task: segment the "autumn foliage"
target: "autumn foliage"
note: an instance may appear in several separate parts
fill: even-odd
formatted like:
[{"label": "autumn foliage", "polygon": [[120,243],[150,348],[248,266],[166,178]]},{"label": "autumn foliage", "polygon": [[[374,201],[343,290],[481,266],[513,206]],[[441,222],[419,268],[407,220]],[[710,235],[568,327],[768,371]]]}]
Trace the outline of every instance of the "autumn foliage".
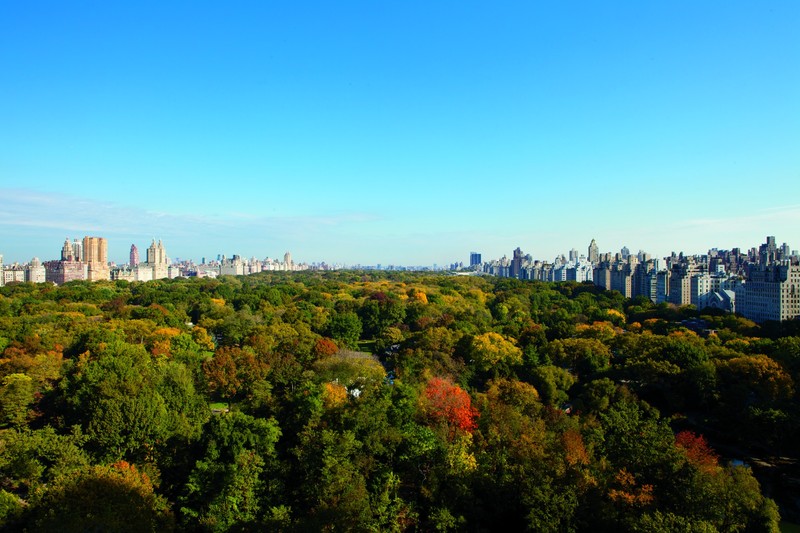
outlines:
[{"label": "autumn foliage", "polygon": [[347,389],[341,384],[328,382],[323,385],[323,405],[328,409],[337,407],[345,403],[347,399]]},{"label": "autumn foliage", "polygon": [[314,355],[318,358],[320,358],[334,355],[338,353],[339,349],[335,342],[331,338],[322,337],[316,341],[313,351]]},{"label": "autumn foliage", "polygon": [[[781,518],[776,502],[764,496],[757,476],[765,473],[778,503],[794,510],[798,491],[782,490],[783,469],[795,463],[781,459],[768,469],[724,464],[703,436],[682,429],[714,434],[714,446],[734,449],[748,463],[755,456],[797,459],[800,448],[800,321],[760,325],[716,312],[654,304],[645,297],[631,299],[588,283],[546,282],[423,272],[346,271],[264,272],[256,275],[129,282],[73,282],[63,285],[23,283],[0,286],[0,531],[629,531],[775,531]],[[708,337],[690,332],[691,317],[719,333]]]},{"label": "autumn foliage", "polygon": [[654,502],[653,491],[654,487],[650,484],[639,484],[634,475],[623,468],[617,474],[614,479],[615,488],[610,489],[608,494],[610,499],[616,503],[639,507],[646,506]]},{"label": "autumn foliage", "polygon": [[120,461],[108,466],[99,465],[85,468],[59,480],[44,496],[41,506],[47,510],[35,518],[35,529],[41,531],[157,531],[171,530],[174,526],[174,519],[164,498],[156,494],[150,478],[127,461]]},{"label": "autumn foliage", "polygon": [[478,413],[477,409],[472,406],[471,400],[467,392],[446,378],[435,377],[429,380],[424,391],[424,400],[427,412],[433,421],[446,423],[451,429],[456,429],[471,433],[477,427],[476,420]]},{"label": "autumn foliage", "polygon": [[712,469],[718,465],[719,456],[708,444],[705,438],[701,435],[697,435],[689,431],[682,431],[677,434],[675,438],[675,443],[678,448],[684,452],[690,463],[699,468],[707,470]]}]

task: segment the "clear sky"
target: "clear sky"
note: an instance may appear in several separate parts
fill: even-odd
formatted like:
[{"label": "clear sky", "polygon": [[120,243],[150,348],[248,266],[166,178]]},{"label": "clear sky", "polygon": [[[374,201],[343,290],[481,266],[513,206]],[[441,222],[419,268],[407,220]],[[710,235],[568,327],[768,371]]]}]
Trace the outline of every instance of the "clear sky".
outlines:
[{"label": "clear sky", "polygon": [[163,239],[170,257],[201,259],[219,254],[275,258],[290,250],[295,260],[375,264],[443,264],[468,259],[471,250],[496,259],[518,246],[538,259],[550,259],[575,247],[584,254],[592,237],[603,251],[644,249],[656,255],[758,245],[769,234],[800,249],[800,1],[602,1],[440,2],[338,0],[334,2],[44,2],[0,3],[0,252],[7,262],[57,258],[65,237],[107,236],[111,260],[125,261],[132,242],[143,251],[153,237]]}]

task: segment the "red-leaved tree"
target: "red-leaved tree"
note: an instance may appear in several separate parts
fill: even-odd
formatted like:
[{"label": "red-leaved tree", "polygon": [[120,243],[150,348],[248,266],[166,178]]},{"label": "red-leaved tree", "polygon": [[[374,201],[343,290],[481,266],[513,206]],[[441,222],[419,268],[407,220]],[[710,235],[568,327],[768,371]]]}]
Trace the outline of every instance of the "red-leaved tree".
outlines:
[{"label": "red-leaved tree", "polygon": [[477,426],[476,419],[479,413],[472,405],[470,397],[464,390],[450,380],[445,378],[435,377],[429,380],[424,392],[425,409],[431,419],[437,422],[445,422],[452,431],[459,430],[472,433]]},{"label": "red-leaved tree", "polygon": [[317,340],[313,349],[313,353],[317,358],[321,358],[330,356],[334,355],[338,353],[339,349],[335,342],[331,339],[326,337],[322,337]]},{"label": "red-leaved tree", "polygon": [[705,438],[701,435],[697,435],[689,431],[683,431],[676,434],[675,441],[676,446],[684,452],[689,462],[698,468],[706,470],[712,469],[718,465],[719,456],[708,444]]}]

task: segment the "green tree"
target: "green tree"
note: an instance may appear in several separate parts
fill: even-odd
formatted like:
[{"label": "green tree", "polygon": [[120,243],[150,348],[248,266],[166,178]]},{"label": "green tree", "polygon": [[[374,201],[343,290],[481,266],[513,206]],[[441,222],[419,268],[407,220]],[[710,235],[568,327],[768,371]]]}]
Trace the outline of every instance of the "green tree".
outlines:
[{"label": "green tree", "polygon": [[256,528],[270,507],[279,503],[281,492],[275,446],[281,434],[280,429],[274,419],[267,420],[254,418],[238,411],[212,417],[206,426],[200,445],[201,453],[192,470],[180,498],[182,522],[186,527],[195,528],[199,527],[213,531],[227,531],[233,528]]},{"label": "green tree", "polygon": [[364,333],[368,338],[374,338],[387,328],[401,324],[405,318],[406,314],[405,305],[395,297],[390,296],[382,292],[376,292],[364,301],[358,312],[360,318],[363,325]]},{"label": "green tree", "polygon": [[89,464],[89,459],[82,447],[86,439],[77,429],[70,435],[59,435],[51,425],[42,429],[4,430],[0,430],[0,483],[21,498],[27,498],[29,494],[37,493],[57,479]]},{"label": "green tree", "polygon": [[15,523],[17,519],[22,513],[24,509],[22,501],[16,496],[0,488],[0,529],[9,526]]},{"label": "green tree", "polygon": [[94,466],[85,468],[59,479],[31,504],[24,516],[23,523],[32,530],[45,532],[52,531],[82,532],[87,530],[128,532],[157,531],[171,531],[174,527],[174,521],[165,499],[157,495],[148,476],[126,462],[118,462],[108,466]]},{"label": "green tree", "polygon": [[302,530],[314,530],[371,531],[372,518],[366,480],[352,461],[362,445],[350,431],[318,430],[310,426],[301,436],[300,446],[294,451],[298,458],[302,485],[302,506],[310,511],[301,518],[299,526]]},{"label": "green tree", "polygon": [[[161,365],[154,362],[143,346],[117,342],[105,348],[99,357],[92,359],[85,356],[72,364],[60,385],[59,396],[67,423],[80,425],[88,439],[87,445],[101,460],[112,461],[123,459],[137,461],[153,461],[157,454],[157,447],[172,437],[192,438],[196,433],[197,424],[207,415],[193,392],[189,378],[179,367],[179,363]],[[169,409],[186,409],[183,413],[171,413]]]},{"label": "green tree", "polygon": [[34,399],[35,388],[32,378],[24,374],[10,374],[3,378],[0,390],[0,415],[5,425],[17,428],[25,425],[27,419],[29,414],[29,407]]},{"label": "green tree", "polygon": [[545,365],[534,368],[531,373],[531,382],[539,393],[544,403],[551,406],[555,406],[559,407],[569,400],[568,390],[575,384],[576,379],[569,371],[553,365]]},{"label": "green tree", "polygon": [[353,348],[355,348],[361,336],[362,326],[360,319],[354,312],[345,312],[341,313],[334,313],[330,318],[326,327],[327,334],[331,337],[336,340],[338,344]]},{"label": "green tree", "polygon": [[549,357],[554,363],[576,371],[580,375],[589,375],[604,371],[610,367],[611,355],[610,349],[599,340],[590,338],[567,339],[555,340],[548,345]]}]

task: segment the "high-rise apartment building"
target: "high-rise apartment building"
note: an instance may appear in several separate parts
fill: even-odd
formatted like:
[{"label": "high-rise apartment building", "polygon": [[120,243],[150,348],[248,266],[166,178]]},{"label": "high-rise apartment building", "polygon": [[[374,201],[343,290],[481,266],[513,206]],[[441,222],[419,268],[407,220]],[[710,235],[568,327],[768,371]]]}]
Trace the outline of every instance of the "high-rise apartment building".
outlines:
[{"label": "high-rise apartment building", "polygon": [[147,268],[152,269],[152,275],[151,279],[160,279],[167,278],[169,274],[169,262],[164,245],[160,239],[157,244],[154,238],[151,244],[147,251]]},{"label": "high-rise apartment building", "polygon": [[668,301],[670,292],[670,280],[671,274],[669,270],[661,270],[656,272],[656,303],[663,303]]},{"label": "high-rise apartment building", "polygon": [[587,257],[589,261],[593,264],[597,264],[600,260],[599,253],[599,249],[596,243],[595,239],[592,239],[590,244],[588,248],[588,253]]},{"label": "high-rise apartment building", "polygon": [[82,261],[81,252],[80,254],[82,248],[79,246],[76,251],[75,244],[70,242],[69,238],[66,238],[61,250],[61,261]]},{"label": "high-rise apartment building", "polygon": [[238,255],[234,255],[232,259],[223,259],[219,266],[219,275],[225,275],[240,276],[245,274],[245,267],[244,263]]},{"label": "high-rise apartment building", "polygon": [[138,249],[135,244],[131,244],[129,263],[130,268],[134,268],[139,264],[140,260]]},{"label": "high-rise apartment building", "polygon": [[625,263],[617,263],[611,266],[611,285],[610,289],[620,292],[624,297],[628,298],[632,297],[633,287],[633,273],[629,264]]},{"label": "high-rise apartment building", "polygon": [[523,253],[519,247],[518,247],[513,251],[513,255],[510,266],[510,277],[519,278],[522,270]]},{"label": "high-rise apartment building", "polygon": [[746,281],[736,284],[732,288],[730,281],[727,285],[735,290],[735,309],[747,318],[759,322],[769,320],[782,321],[800,317],[800,267],[796,258],[785,253],[791,248],[785,243],[778,248],[774,236],[768,236],[765,243],[756,250],[752,248],[747,258],[751,263],[744,265],[747,271]]},{"label": "high-rise apartment building", "polygon": [[710,295],[717,291],[712,291],[712,277],[708,272],[704,272],[692,276],[690,282],[690,300],[692,305],[701,310],[708,307]]},{"label": "high-rise apartment building", "polygon": [[677,263],[671,268],[669,283],[669,292],[668,301],[676,305],[688,305],[692,304],[691,291],[691,283],[693,274],[697,274],[694,265],[686,263]]},{"label": "high-rise apartment building", "polygon": [[152,265],[159,264],[164,264],[168,263],[165,248],[161,240],[159,240],[157,244],[154,238],[151,244],[147,250],[147,263]]},{"label": "high-rise apartment building", "polygon": [[77,239],[73,239],[72,245],[73,251],[73,255],[76,261],[84,261],[83,250],[83,242]]},{"label": "high-rise apartment building", "polygon": [[614,260],[602,260],[594,266],[591,279],[594,284],[606,290],[614,290],[618,291],[627,298],[632,297],[635,285],[634,278],[635,265]]},{"label": "high-rise apartment building", "polygon": [[70,281],[83,280],[88,278],[88,265],[83,262],[82,254],[83,248],[82,242],[76,239],[71,242],[69,238],[66,238],[62,247],[60,256],[60,260],[47,261],[43,265],[45,273],[45,281],[60,285]]},{"label": "high-rise apartment building", "polygon": [[86,236],[83,240],[83,261],[87,263],[100,263],[106,265],[108,261],[107,244],[107,240],[102,237],[92,237]]},{"label": "high-rise apartment building", "polygon": [[736,287],[736,310],[749,319],[759,322],[770,320],[779,321],[793,319],[800,317],[800,265],[785,263],[784,264],[762,265],[755,266],[750,269],[747,281]]},{"label": "high-rise apartment building", "polygon": [[655,268],[655,263],[651,260],[637,263],[633,269],[632,292],[632,297],[640,296],[644,296],[654,302],[656,297]]},{"label": "high-rise apartment building", "polygon": [[593,280],[594,284],[606,290],[611,290],[611,267],[609,262],[601,262],[600,264],[596,264],[593,273]]},{"label": "high-rise apartment building", "polygon": [[83,262],[88,268],[88,274],[87,279],[91,281],[106,280],[110,279],[110,272],[108,264],[108,259],[107,240],[102,237],[94,237],[86,236],[83,240]]},{"label": "high-rise apartment building", "polygon": [[593,269],[591,263],[582,258],[577,261],[577,262],[568,264],[563,267],[566,271],[566,280],[571,281],[576,281],[580,283],[588,281],[593,281]]},{"label": "high-rise apartment building", "polygon": [[759,248],[759,265],[769,265],[775,263],[778,259],[778,250],[774,236],[768,236],[765,244],[762,244]]},{"label": "high-rise apartment building", "polygon": [[573,263],[577,263],[579,258],[579,255],[577,250],[573,248],[569,252],[569,262]]}]

